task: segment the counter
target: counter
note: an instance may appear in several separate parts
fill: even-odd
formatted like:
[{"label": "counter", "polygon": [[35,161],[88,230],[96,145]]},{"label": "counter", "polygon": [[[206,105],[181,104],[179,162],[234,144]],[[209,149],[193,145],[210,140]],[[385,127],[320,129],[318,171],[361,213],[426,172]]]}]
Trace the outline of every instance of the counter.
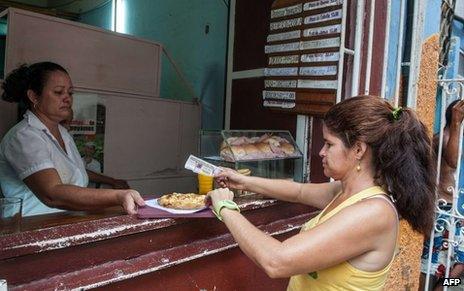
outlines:
[{"label": "counter", "polygon": [[[284,290],[288,279],[271,279],[243,254],[222,222],[215,218],[151,219],[142,220],[132,216],[122,214],[120,209],[114,208],[98,213],[70,212],[23,218],[23,232],[6,236],[0,237],[0,278],[6,279],[11,290],[28,289],[75,289],[106,288],[181,290],[217,289],[222,290]],[[255,226],[281,240],[297,233],[302,224],[318,213],[314,209],[307,206],[272,200],[260,200],[253,196],[235,199],[244,214]]]}]

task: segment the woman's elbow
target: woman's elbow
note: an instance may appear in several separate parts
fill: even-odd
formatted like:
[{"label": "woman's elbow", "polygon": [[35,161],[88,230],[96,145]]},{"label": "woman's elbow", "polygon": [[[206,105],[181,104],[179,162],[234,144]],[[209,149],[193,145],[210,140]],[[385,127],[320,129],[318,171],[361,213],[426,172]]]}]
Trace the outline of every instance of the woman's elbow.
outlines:
[{"label": "woman's elbow", "polygon": [[279,271],[278,269],[271,269],[269,270],[265,270],[265,271],[269,278],[274,279],[279,279],[286,278],[290,277],[288,275],[284,275],[284,273]]},{"label": "woman's elbow", "polygon": [[62,207],[62,203],[58,200],[48,196],[41,196],[41,198],[40,200],[47,206],[51,208],[60,208]]},{"label": "woman's elbow", "polygon": [[34,193],[37,197],[43,203],[47,206],[53,208],[61,208],[64,206],[61,200],[58,195],[54,195],[52,191],[36,191],[38,192],[34,192]]},{"label": "woman's elbow", "polygon": [[445,153],[444,157],[447,164],[447,165],[453,169],[456,169],[457,167],[457,158],[453,156],[447,155]]},{"label": "woman's elbow", "polygon": [[289,263],[284,258],[280,257],[277,254],[277,256],[270,258],[263,263],[262,266],[266,274],[271,278],[275,279],[282,278],[286,278],[290,277],[290,275],[288,271]]}]

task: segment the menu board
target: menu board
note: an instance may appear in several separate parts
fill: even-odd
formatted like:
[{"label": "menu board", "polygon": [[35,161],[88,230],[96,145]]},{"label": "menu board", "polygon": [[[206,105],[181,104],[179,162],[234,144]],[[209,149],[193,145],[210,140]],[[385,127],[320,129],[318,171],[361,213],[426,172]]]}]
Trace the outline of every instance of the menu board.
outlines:
[{"label": "menu board", "polygon": [[263,106],[271,108],[299,114],[322,115],[335,103],[339,84],[338,80],[339,74],[339,64],[341,53],[341,37],[344,27],[343,18],[344,10],[343,0],[275,0],[272,6],[270,18],[269,31],[266,44],[264,49],[268,62],[264,72],[265,77],[263,94]]}]

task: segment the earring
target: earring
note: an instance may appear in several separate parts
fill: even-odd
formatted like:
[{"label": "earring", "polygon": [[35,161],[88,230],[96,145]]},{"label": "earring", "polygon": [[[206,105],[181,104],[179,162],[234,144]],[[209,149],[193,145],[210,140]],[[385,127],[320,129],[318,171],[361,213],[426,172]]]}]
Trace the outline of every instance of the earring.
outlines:
[{"label": "earring", "polygon": [[38,103],[37,102],[33,104],[33,108],[37,110]]},{"label": "earring", "polygon": [[356,168],[356,169],[359,173],[361,170],[361,164],[359,160],[357,167]]}]

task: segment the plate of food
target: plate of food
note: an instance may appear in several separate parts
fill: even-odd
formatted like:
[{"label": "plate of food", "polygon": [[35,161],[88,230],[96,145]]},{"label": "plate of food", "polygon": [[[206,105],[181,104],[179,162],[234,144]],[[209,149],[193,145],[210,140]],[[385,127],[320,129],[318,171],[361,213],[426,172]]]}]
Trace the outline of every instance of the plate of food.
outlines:
[{"label": "plate of food", "polygon": [[157,208],[171,213],[178,214],[185,214],[194,213],[203,210],[207,208],[206,201],[206,196],[193,193],[178,193],[174,192],[174,193],[165,194],[159,198],[146,201],[146,205],[150,207]]}]

